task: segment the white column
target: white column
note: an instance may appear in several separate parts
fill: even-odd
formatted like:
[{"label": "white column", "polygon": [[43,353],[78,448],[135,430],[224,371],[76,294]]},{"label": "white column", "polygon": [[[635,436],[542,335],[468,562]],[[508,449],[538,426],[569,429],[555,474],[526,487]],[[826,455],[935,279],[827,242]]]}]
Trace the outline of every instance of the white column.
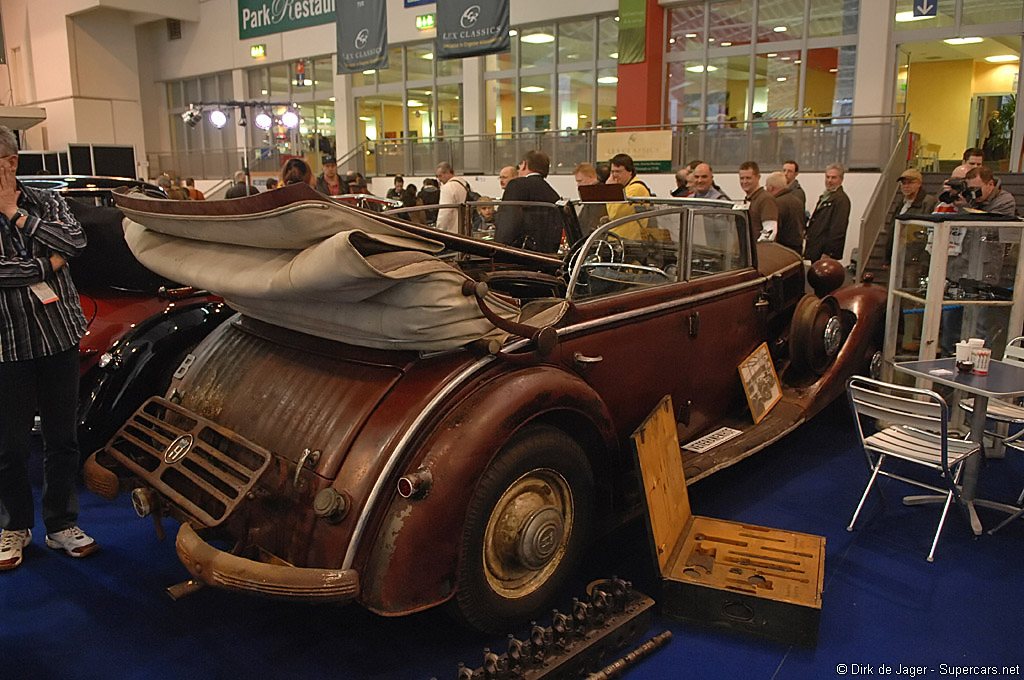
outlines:
[{"label": "white column", "polygon": [[357,134],[358,120],[355,109],[355,103],[351,95],[351,83],[352,79],[350,75],[337,75],[337,54],[333,54],[332,67],[335,73],[334,78],[334,92],[335,100],[334,104],[336,137],[336,151],[338,158],[344,158],[360,141]]},{"label": "white column", "polygon": [[893,43],[893,30],[895,10],[895,0],[861,0],[859,15],[859,40],[857,46],[853,111],[854,116],[891,114],[895,72],[895,49]]}]

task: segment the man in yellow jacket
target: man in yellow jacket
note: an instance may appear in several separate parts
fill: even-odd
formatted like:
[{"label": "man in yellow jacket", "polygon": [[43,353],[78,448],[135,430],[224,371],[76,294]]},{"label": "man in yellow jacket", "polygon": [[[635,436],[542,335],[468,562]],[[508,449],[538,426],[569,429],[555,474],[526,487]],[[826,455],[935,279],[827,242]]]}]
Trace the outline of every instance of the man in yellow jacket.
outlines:
[{"label": "man in yellow jacket", "polygon": [[[611,171],[607,184],[619,184],[623,186],[626,197],[651,197],[652,194],[647,185],[636,177],[633,160],[628,154],[618,154],[612,158],[610,163]],[[647,226],[647,219],[640,219],[625,224],[613,230],[619,237],[636,240],[641,240],[643,236],[643,231]],[[609,203],[607,207],[608,219],[613,220],[633,214],[638,211],[636,203]]]}]

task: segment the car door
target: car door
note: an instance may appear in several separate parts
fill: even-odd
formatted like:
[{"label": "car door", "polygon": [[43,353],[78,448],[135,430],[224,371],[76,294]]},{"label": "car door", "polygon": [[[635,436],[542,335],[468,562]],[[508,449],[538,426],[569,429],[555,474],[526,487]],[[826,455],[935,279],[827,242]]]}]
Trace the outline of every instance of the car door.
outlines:
[{"label": "car door", "polygon": [[[725,413],[733,402],[736,367],[758,336],[754,313],[758,290],[744,214],[724,207],[702,211],[677,207],[650,210],[613,221],[593,232],[574,259],[567,297],[574,303],[574,320],[559,331],[563,361],[582,376],[601,396],[622,437],[629,435],[665,393],[671,395],[684,428],[694,429]],[[719,249],[716,267],[693,269],[693,248],[687,243],[696,224],[703,257],[709,257],[706,234],[713,225],[721,228],[731,223],[734,236],[714,246]]]}]

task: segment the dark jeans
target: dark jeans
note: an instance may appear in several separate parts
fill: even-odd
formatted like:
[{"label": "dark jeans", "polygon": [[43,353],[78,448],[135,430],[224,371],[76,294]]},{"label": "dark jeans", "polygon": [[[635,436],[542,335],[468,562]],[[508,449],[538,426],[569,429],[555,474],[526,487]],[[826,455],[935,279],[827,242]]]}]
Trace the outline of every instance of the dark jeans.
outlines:
[{"label": "dark jeans", "polygon": [[42,518],[48,534],[76,525],[79,509],[76,484],[80,458],[76,430],[76,414],[79,377],[78,346],[52,356],[24,361],[0,362],[0,527],[14,531],[34,527],[33,497],[28,471],[33,419],[37,409],[41,417],[44,457],[44,479],[42,495]]}]

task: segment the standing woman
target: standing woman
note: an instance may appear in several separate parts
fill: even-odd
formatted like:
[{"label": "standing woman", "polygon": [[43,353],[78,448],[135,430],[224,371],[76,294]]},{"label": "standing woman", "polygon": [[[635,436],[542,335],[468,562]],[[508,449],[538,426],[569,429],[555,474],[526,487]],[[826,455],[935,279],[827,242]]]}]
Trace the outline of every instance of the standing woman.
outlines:
[{"label": "standing woman", "polygon": [[38,409],[42,424],[44,467],[42,517],[47,533],[44,541],[48,547],[66,552],[70,557],[84,557],[97,550],[97,543],[77,526],[79,510],[76,483],[80,458],[75,427],[79,371],[78,344],[87,324],[66,262],[83,251],[86,243],[85,233],[58,193],[25,187],[17,182],[18,148],[13,132],[0,125],[0,529],[0,571],[13,569],[22,562],[23,550],[31,541],[34,522],[33,496],[28,471],[33,418]]}]

